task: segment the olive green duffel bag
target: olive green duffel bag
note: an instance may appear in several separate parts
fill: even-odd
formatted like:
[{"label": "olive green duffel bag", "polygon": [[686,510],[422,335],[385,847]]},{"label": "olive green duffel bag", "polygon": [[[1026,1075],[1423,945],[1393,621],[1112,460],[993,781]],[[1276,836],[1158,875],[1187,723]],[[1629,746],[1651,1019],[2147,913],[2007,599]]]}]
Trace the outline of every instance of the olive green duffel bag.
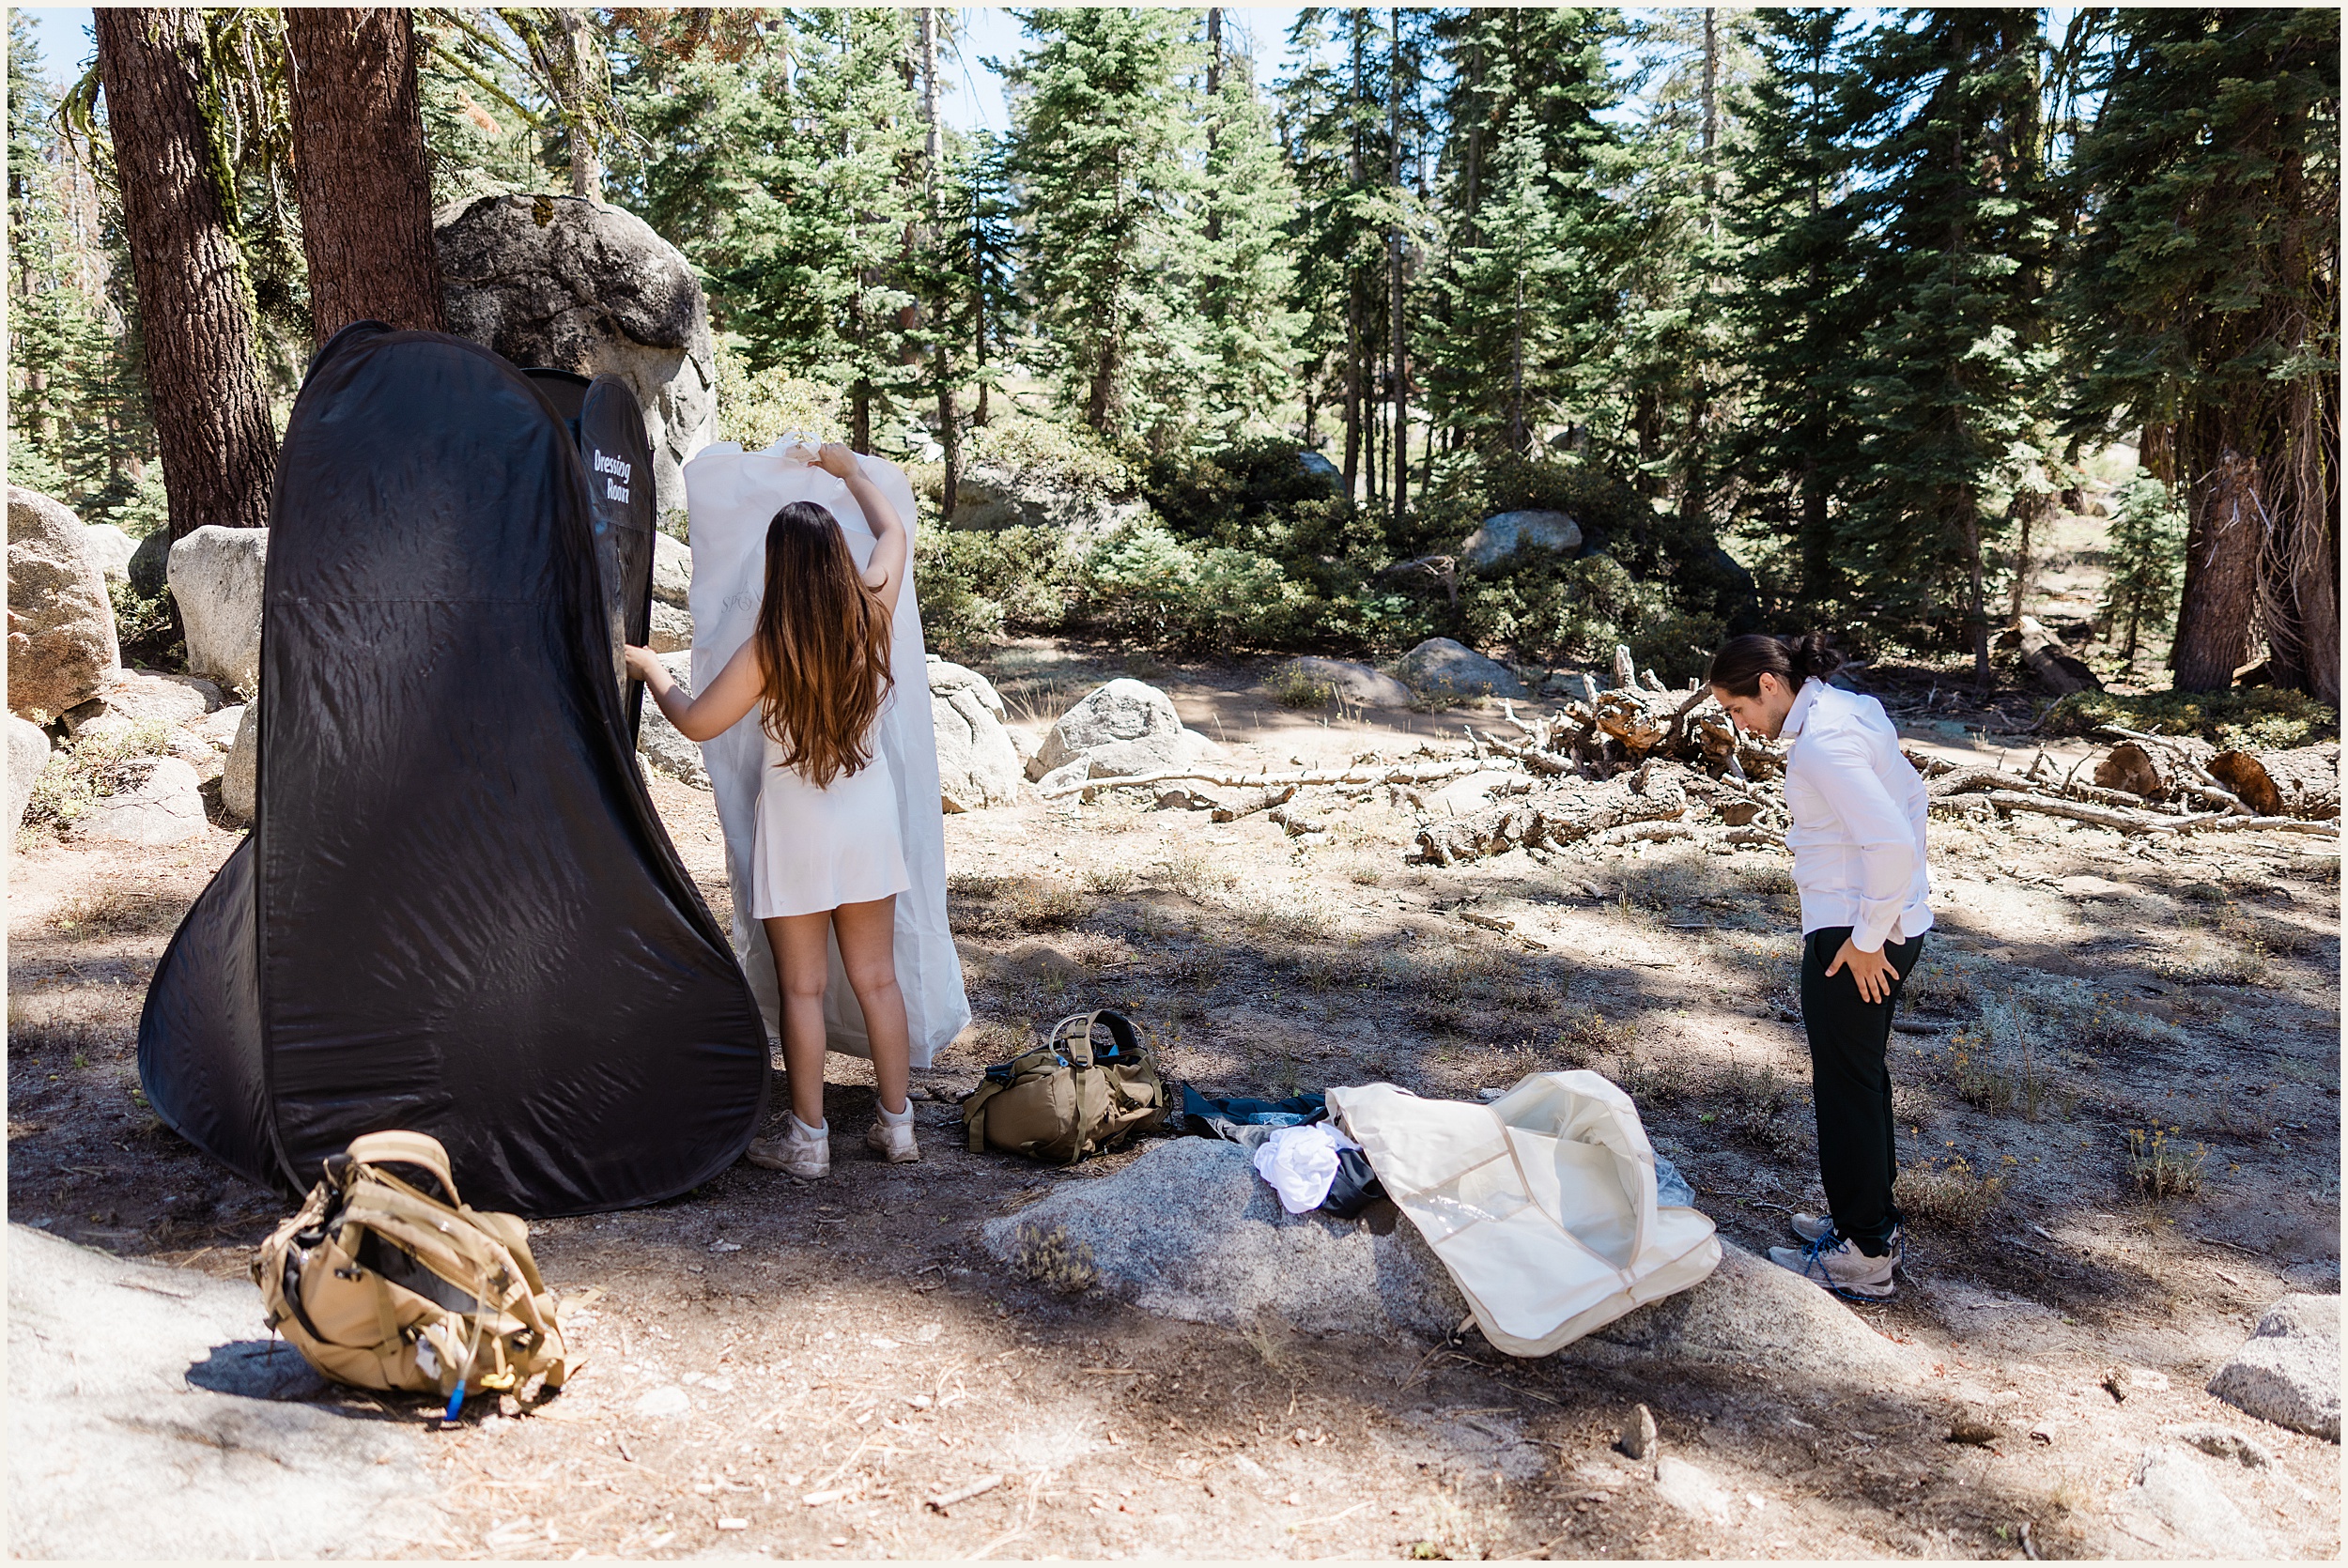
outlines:
[{"label": "olive green duffel bag", "polygon": [[1131,1022],[1118,1012],[1105,1009],[1066,1017],[1053,1026],[1045,1045],[987,1069],[985,1081],[962,1105],[970,1149],[976,1153],[989,1147],[1069,1164],[1163,1124],[1167,1103],[1165,1084]]}]

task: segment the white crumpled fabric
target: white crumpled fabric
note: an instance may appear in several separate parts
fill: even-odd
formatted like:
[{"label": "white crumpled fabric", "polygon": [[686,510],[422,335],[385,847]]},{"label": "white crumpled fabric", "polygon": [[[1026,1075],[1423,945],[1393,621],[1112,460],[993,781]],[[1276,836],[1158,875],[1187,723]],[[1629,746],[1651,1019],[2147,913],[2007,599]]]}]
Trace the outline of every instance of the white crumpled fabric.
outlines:
[{"label": "white crumpled fabric", "polygon": [[[876,723],[874,739],[897,784],[903,852],[912,886],[896,903],[895,965],[908,1017],[911,1067],[923,1069],[971,1019],[961,966],[948,926],[941,794],[914,569],[909,559],[892,630],[891,663],[896,684]],[[876,545],[843,481],[811,466],[817,444],[809,437],[788,433],[764,451],[747,453],[734,442],[711,445],[685,466],[694,565],[689,599],[694,623],[693,688],[701,691],[750,635],[763,596],[765,531],[773,514],[787,500],[814,500],[832,510],[860,569]],[[747,889],[758,791],[766,759],[760,714],[756,711],[702,747],[723,832],[730,884]],[[779,992],[768,942],[736,897],[732,925],[736,952],[772,1037],[780,1037]],[[828,1046],[846,1054],[870,1055],[864,1022],[833,941],[826,1007]],[[911,536],[917,515],[909,483],[900,468],[877,457],[858,456],[858,466],[895,507]]]},{"label": "white crumpled fabric", "polygon": [[1285,1209],[1293,1215],[1316,1210],[1326,1198],[1339,1168],[1339,1152],[1362,1146],[1326,1122],[1279,1128],[1262,1141],[1252,1157],[1256,1170],[1276,1191]]}]

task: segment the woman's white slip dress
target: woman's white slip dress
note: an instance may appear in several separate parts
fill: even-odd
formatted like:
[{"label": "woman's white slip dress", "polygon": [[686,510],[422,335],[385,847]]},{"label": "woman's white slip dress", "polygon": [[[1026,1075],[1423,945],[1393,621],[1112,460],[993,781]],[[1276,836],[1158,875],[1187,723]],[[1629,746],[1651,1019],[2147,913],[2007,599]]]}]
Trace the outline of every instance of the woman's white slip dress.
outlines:
[{"label": "woman's white slip dress", "polygon": [[[892,622],[891,668],[895,684],[873,731],[873,766],[845,781],[850,791],[821,808],[861,817],[887,797],[899,828],[893,839],[905,874],[895,906],[894,964],[907,1011],[913,1067],[925,1068],[971,1020],[962,970],[948,922],[943,814],[930,694],[914,573],[909,562]],[[688,603],[694,623],[692,686],[702,690],[752,633],[763,594],[765,531],[775,511],[790,500],[813,500],[834,513],[859,569],[868,563],[875,543],[844,483],[811,465],[815,443],[787,435],[764,452],[747,453],[731,441],[708,447],[685,465],[693,565]],[[734,948],[773,1038],[780,1038],[779,991],[770,948],[753,910],[789,906],[761,903],[759,881],[768,857],[759,850],[760,801],[769,785],[770,743],[756,710],[702,747],[721,824],[734,902]],[[857,1056],[870,1054],[865,1023],[840,961],[835,939],[825,1004],[829,1048]],[[889,500],[912,535],[917,513],[909,484],[902,470],[881,458],[858,456],[859,468]],[[777,838],[813,846],[826,835],[795,803],[765,814]],[[863,900],[820,893],[815,908]],[[796,884],[786,872],[765,891]]]},{"label": "woman's white slip dress", "polygon": [[756,804],[749,893],[750,915],[756,919],[808,915],[909,892],[911,885],[901,846],[895,782],[886,759],[875,746],[867,766],[819,788],[784,761],[785,749],[769,736],[765,748],[766,766]]}]

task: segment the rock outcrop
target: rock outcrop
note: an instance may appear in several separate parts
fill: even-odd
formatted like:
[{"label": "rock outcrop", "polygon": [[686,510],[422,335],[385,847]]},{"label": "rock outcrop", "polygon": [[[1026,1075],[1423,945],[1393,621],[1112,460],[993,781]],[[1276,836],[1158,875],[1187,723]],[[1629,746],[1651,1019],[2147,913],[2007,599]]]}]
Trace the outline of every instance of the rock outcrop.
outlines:
[{"label": "rock outcrop", "polygon": [[1396,669],[1402,683],[1422,695],[1481,696],[1524,699],[1530,695],[1522,682],[1506,668],[1450,638],[1439,638],[1424,640],[1406,653]]},{"label": "rock outcrop", "polygon": [[1579,550],[1583,538],[1579,523],[1567,513],[1542,510],[1519,510],[1491,515],[1460,545],[1460,562],[1462,567],[1484,569],[1538,550],[1566,555]]},{"label": "rock outcrop", "polygon": [[941,785],[942,808],[948,815],[1015,802],[1025,765],[1003,722],[1005,708],[999,696],[984,677],[964,667],[933,657],[927,667]]},{"label": "rock outcrop", "polygon": [[681,467],[716,436],[715,362],[705,299],[686,257],[641,220],[622,209],[580,197],[513,194],[484,196],[436,209],[434,226],[452,329],[522,365],[548,366],[589,376],[609,372],[627,380],[643,409],[654,456],[657,506],[665,514],[687,506]]},{"label": "rock outcrop", "polygon": [[157,757],[123,764],[126,785],[98,801],[73,823],[77,837],[85,839],[157,847],[179,843],[203,836],[209,827],[196,772],[188,762],[175,757]]},{"label": "rock outcrop", "polygon": [[113,610],[101,567],[90,548],[85,529],[67,506],[40,493],[12,484],[8,487],[8,709],[47,722],[97,696],[120,663]]},{"label": "rock outcrop", "polygon": [[170,586],[185,629],[188,665],[193,673],[216,679],[249,699],[258,692],[263,607],[263,586],[269,530],[208,525],[186,535],[171,546],[168,570]]},{"label": "rock outcrop", "polygon": [[656,601],[682,609],[689,609],[689,591],[691,576],[691,552],[686,545],[668,533],[656,534],[652,592]]},{"label": "rock outcrop", "polygon": [[[700,745],[685,738],[667,718],[647,691],[642,703],[638,734],[638,748],[649,767],[693,787],[708,791],[712,786]],[[661,661],[679,688],[691,695],[690,650],[663,653]]]}]

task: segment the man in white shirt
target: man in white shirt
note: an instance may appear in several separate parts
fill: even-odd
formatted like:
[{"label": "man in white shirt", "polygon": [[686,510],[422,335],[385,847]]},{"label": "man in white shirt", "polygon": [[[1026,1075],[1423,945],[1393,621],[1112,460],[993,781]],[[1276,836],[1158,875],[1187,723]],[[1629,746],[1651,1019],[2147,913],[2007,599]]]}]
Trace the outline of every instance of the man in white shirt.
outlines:
[{"label": "man in white shirt", "polygon": [[1714,655],[1707,680],[1737,725],[1788,742],[1786,792],[1805,945],[1800,992],[1812,1057],[1821,1179],[1829,1214],[1795,1214],[1791,1224],[1804,1245],[1769,1249],[1772,1259],[1841,1294],[1869,1299],[1890,1298],[1905,1240],[1892,1192],[1897,1169],[1887,1053],[1892,1015],[1905,976],[1912,973],[1930,925],[1925,840],[1926,792],[1879,701],[1829,685],[1826,680],[1843,662],[1820,632],[1795,638],[1747,636],[1734,639]]}]

